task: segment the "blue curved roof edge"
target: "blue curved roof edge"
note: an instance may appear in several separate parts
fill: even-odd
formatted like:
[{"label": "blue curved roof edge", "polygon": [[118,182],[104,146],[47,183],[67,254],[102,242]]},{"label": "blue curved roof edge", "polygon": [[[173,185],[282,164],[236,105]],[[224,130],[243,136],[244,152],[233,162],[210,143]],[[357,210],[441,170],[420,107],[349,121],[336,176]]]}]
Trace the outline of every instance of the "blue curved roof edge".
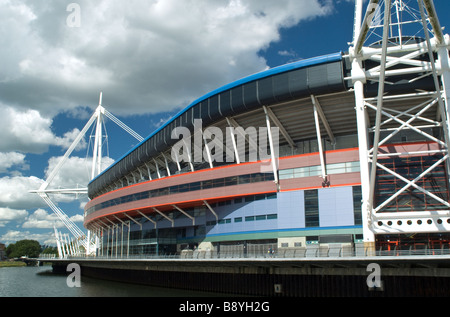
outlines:
[{"label": "blue curved roof edge", "polygon": [[240,79],[225,85],[212,91],[193,101],[186,107],[178,112],[177,114],[167,121],[142,141],[126,153],[115,162],[90,181],[89,184],[95,180],[117,163],[127,156],[175,120],[181,115],[195,105],[215,95],[241,85],[260,79],[274,75],[294,70],[317,65],[334,62],[342,61],[344,53],[340,52],[319,56],[298,61],[271,68]]}]

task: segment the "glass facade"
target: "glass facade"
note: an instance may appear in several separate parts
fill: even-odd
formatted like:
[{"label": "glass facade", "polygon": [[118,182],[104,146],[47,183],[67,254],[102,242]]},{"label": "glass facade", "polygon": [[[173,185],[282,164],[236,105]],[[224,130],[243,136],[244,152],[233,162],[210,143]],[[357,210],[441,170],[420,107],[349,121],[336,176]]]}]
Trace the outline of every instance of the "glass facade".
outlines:
[{"label": "glass facade", "polygon": [[[168,215],[174,220],[173,226],[165,219],[159,215],[152,215],[156,225],[148,221],[143,217],[134,217],[135,222],[130,221],[128,225],[116,225],[102,231],[102,247],[98,255],[109,257],[146,256],[168,256],[179,254],[183,250],[197,250],[203,241],[211,241],[210,250],[216,252],[235,252],[229,255],[235,256],[236,246],[243,246],[245,252],[250,251],[249,245],[261,243],[267,247],[267,238],[276,250],[277,240],[281,236],[287,238],[282,232],[289,232],[292,241],[283,240],[283,245],[291,247],[318,244],[319,240],[330,234],[334,235],[338,238],[345,237],[356,237],[361,232],[361,186],[351,186],[348,187],[325,188],[253,195],[211,203],[210,205],[218,216],[217,220],[206,206],[185,208],[184,211],[195,218],[195,224],[186,216],[175,210]],[[293,196],[303,197],[300,202],[292,204]],[[289,231],[282,231],[285,227]],[[328,234],[327,227],[331,230]],[[298,239],[304,239],[300,243]]]},{"label": "glass facade", "polygon": [[353,199],[354,219],[354,224],[357,225],[362,225],[362,216],[361,212],[362,202],[362,195],[361,186],[353,186],[352,191],[353,189]]},{"label": "glass facade", "polygon": [[308,227],[319,227],[319,211],[318,190],[316,189],[312,190],[305,190],[304,192],[305,210],[305,226]]},{"label": "glass facade", "polygon": [[183,184],[167,187],[151,190],[144,191],[112,199],[98,204],[91,207],[86,210],[86,216],[96,211],[106,208],[134,201],[174,194],[221,187],[246,184],[268,181],[273,181],[274,179],[273,173],[255,173],[244,175],[234,176],[216,179]]},{"label": "glass facade", "polygon": [[[411,186],[406,190],[401,193],[379,212],[398,212],[449,209],[438,201],[417,188]],[[424,171],[428,169],[442,157],[441,155],[426,155],[428,156],[399,157],[383,159],[383,165],[406,179],[411,181],[419,177]],[[445,163],[441,163],[427,174],[426,176],[418,179],[416,184],[445,201],[449,201],[448,184],[448,179],[445,166]],[[375,192],[377,193],[375,199],[376,206],[381,204],[408,184],[399,178],[384,170],[379,168],[377,171],[377,182]]]},{"label": "glass facade", "polygon": [[[280,170],[279,173],[279,177],[281,180],[284,179],[298,178],[316,176],[321,176],[321,165],[315,165],[311,166],[302,167]],[[344,173],[356,172],[360,172],[360,164],[358,160],[354,162],[348,162],[329,164],[326,165],[326,170],[328,175]]]}]

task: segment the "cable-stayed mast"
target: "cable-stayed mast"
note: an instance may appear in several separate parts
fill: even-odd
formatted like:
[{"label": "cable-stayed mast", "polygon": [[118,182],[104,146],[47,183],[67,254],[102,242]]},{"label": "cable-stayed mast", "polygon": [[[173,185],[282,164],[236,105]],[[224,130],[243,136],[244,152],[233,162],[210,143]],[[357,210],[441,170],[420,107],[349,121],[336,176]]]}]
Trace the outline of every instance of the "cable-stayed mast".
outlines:
[{"label": "cable-stayed mast", "polygon": [[[143,138],[105,109],[102,105],[102,93],[100,93],[99,103],[96,109],[88,121],[67,150],[63,157],[59,161],[53,170],[49,173],[47,178],[39,189],[31,192],[36,193],[40,196],[58,217],[75,238],[76,243],[71,243],[71,248],[66,248],[64,254],[60,254],[60,256],[67,254],[67,250],[74,250],[73,246],[80,245],[84,247],[86,255],[95,252],[95,237],[91,237],[90,231],[86,233],[81,229],[68,217],[64,211],[55,204],[48,194],[87,194],[87,186],[80,188],[63,188],[53,189],[49,188],[50,184],[60,171],[62,167],[67,161],[69,157],[80,142],[85,136],[87,131],[95,124],[95,134],[90,179],[95,178],[102,170],[102,149],[104,133],[102,127],[104,120],[104,116],[110,119],[119,126],[140,142]],[[58,247],[64,249],[61,245],[64,241],[55,229],[55,235],[57,239]],[[78,249],[72,253],[81,253]]]},{"label": "cable-stayed mast", "polygon": [[[450,223],[442,224],[442,216],[450,216],[450,202],[440,194],[436,184],[428,186],[424,180],[438,168],[446,168],[448,178],[450,137],[449,132],[450,67],[448,49],[450,45],[449,36],[443,34],[432,0],[372,0],[368,3],[364,15],[363,0],[355,0],[355,14],[354,37],[349,52],[352,64],[351,79],[354,88],[357,118],[361,168],[361,179],[363,198],[362,208],[364,241],[369,248],[374,246],[375,234],[391,233],[446,232],[450,230]],[[430,146],[416,151],[395,149],[387,151],[380,148],[405,131],[418,134]],[[438,156],[432,165],[424,165],[410,177],[396,170],[388,162],[400,157],[405,158],[421,156]],[[410,212],[393,212],[391,207],[401,196],[415,191],[423,195],[424,199],[433,201],[433,211],[419,204],[410,206]],[[376,194],[379,173],[395,179],[403,186],[382,201]],[[408,226],[399,226],[407,220]],[[423,223],[433,224],[429,226],[420,225]],[[411,86],[416,90],[411,94]]]}]

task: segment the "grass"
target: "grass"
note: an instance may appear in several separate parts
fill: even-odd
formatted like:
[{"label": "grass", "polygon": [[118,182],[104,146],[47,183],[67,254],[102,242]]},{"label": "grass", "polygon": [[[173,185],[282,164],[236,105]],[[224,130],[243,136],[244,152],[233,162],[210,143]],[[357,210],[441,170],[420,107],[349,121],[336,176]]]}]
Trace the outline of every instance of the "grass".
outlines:
[{"label": "grass", "polygon": [[26,263],[19,261],[0,261],[0,268],[3,267],[17,267],[26,266]]}]

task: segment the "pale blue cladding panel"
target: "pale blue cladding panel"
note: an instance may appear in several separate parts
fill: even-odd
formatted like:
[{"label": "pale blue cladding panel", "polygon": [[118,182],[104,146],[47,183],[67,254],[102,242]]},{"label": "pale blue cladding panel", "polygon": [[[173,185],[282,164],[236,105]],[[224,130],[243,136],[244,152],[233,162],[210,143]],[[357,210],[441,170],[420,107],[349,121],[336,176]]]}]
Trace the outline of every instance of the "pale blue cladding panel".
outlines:
[{"label": "pale blue cladding panel", "polygon": [[281,192],[277,194],[278,196],[277,202],[278,206],[278,229],[285,229],[304,228],[305,226],[304,195],[304,191],[289,191],[287,192]]},{"label": "pale blue cladding panel", "polygon": [[320,227],[330,227],[354,225],[353,193],[351,185],[347,187],[339,187],[319,189],[318,193],[319,205],[319,211]]},{"label": "pale blue cladding panel", "polygon": [[[212,226],[207,226],[207,235],[255,231],[276,229],[277,219],[267,219],[267,215],[272,215],[277,213],[277,201],[276,196],[266,197],[269,195],[256,195],[243,198],[240,202],[233,200],[228,204],[220,206],[218,204],[213,207],[219,218],[219,224]],[[208,211],[206,213],[206,221],[214,221],[215,219],[214,215]]]}]

